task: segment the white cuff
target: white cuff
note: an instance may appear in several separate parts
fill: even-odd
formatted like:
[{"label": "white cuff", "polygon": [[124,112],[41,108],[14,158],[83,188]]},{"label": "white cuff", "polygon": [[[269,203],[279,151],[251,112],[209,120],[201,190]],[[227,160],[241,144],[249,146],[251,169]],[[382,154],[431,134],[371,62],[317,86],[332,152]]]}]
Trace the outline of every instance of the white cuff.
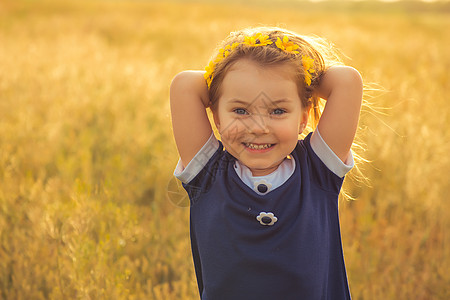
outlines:
[{"label": "white cuff", "polygon": [[341,160],[332,150],[326,143],[321,136],[317,127],[310,140],[311,147],[315,153],[320,159],[327,167],[331,171],[336,175],[341,178],[343,177],[353,168],[354,164],[353,156],[351,150],[345,162],[342,162]]},{"label": "white cuff", "polygon": [[208,140],[192,159],[184,169],[180,158],[174,171],[174,176],[178,179],[184,183],[188,183],[198,175],[201,170],[202,170],[209,160],[217,150],[219,146],[218,140],[215,137],[213,132]]}]

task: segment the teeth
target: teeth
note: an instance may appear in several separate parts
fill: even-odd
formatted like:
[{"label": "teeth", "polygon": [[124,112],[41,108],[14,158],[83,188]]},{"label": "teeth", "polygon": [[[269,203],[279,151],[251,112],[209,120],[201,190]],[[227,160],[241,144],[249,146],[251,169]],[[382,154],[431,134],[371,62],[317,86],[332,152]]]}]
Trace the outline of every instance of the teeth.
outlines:
[{"label": "teeth", "polygon": [[245,146],[251,148],[251,149],[260,150],[268,148],[272,146],[272,144],[266,144],[258,145],[249,143],[245,143]]}]

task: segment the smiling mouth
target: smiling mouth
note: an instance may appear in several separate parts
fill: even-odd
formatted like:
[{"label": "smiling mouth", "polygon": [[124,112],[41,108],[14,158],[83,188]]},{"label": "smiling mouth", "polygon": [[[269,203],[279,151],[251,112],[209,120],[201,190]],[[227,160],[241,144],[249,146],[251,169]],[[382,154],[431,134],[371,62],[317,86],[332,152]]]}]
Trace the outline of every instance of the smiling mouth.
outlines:
[{"label": "smiling mouth", "polygon": [[258,150],[268,149],[269,148],[274,146],[274,144],[259,144],[247,143],[243,143],[244,145],[245,146],[251,149]]}]

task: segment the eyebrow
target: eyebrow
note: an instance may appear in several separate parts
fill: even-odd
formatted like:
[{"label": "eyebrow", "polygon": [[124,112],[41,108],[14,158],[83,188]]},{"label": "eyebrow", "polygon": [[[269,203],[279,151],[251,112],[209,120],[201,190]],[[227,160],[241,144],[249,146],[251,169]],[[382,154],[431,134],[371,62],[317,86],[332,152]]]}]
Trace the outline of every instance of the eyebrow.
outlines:
[{"label": "eyebrow", "polygon": [[[234,103],[240,104],[249,105],[253,102],[249,102],[245,101],[235,98],[229,101],[230,104],[236,104]],[[270,100],[270,104],[277,104],[287,102],[291,102],[288,99],[284,98],[281,99],[272,101],[273,100]]]}]

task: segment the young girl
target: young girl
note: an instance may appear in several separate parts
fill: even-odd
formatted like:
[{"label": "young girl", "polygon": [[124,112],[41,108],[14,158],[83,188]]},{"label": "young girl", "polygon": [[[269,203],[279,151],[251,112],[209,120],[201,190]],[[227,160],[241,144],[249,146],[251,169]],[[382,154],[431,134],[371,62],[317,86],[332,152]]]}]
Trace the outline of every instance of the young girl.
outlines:
[{"label": "young girl", "polygon": [[[202,300],[235,299],[350,299],[341,241],[338,214],[338,197],[345,174],[353,167],[353,157],[350,150],[357,128],[362,98],[362,78],[354,68],[343,66],[331,66],[322,54],[323,48],[292,32],[276,28],[254,28],[233,33],[224,41],[205,71],[186,71],[177,75],[172,82],[170,95],[174,135],[180,156],[174,175],[182,181],[191,201],[190,222],[192,250],[200,295]],[[307,128],[310,110],[318,122],[318,126],[301,141],[298,136]],[[209,106],[220,136],[220,141],[215,138],[206,111]],[[326,105],[320,118],[319,98],[326,99]]]}]

